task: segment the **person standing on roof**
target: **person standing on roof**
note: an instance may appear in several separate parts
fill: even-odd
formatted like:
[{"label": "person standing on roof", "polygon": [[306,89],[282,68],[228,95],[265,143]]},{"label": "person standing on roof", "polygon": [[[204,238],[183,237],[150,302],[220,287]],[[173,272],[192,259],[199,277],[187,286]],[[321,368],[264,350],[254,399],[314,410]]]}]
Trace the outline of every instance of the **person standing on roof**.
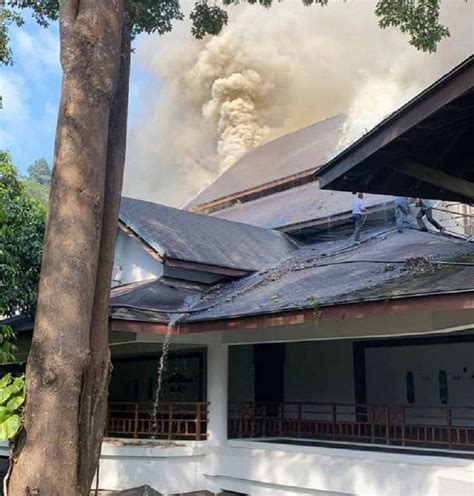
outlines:
[{"label": "person standing on roof", "polygon": [[415,229],[416,226],[415,219],[411,210],[410,202],[409,198],[399,196],[394,199],[395,208],[396,226],[399,233],[403,232],[403,226],[404,222],[405,222]]},{"label": "person standing on roof", "polygon": [[359,243],[360,237],[360,232],[365,220],[365,216],[367,212],[364,200],[364,194],[358,192],[353,202],[352,211],[352,216],[354,223],[354,241]]},{"label": "person standing on roof", "polygon": [[441,232],[445,230],[443,226],[436,221],[433,217],[432,209],[433,207],[433,201],[424,199],[418,198],[416,200],[416,206],[421,208],[417,214],[416,219],[420,230],[424,231],[428,230],[423,218],[424,217],[437,229]]}]

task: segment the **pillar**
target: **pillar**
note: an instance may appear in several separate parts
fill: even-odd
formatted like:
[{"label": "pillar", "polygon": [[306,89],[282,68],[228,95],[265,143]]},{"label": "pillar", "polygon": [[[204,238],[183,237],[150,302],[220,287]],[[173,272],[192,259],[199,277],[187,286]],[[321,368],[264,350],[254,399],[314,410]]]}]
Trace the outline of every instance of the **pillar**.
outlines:
[{"label": "pillar", "polygon": [[224,446],[227,440],[228,404],[228,345],[220,344],[209,344],[207,350],[207,398],[210,403],[207,430],[209,443],[216,446]]}]

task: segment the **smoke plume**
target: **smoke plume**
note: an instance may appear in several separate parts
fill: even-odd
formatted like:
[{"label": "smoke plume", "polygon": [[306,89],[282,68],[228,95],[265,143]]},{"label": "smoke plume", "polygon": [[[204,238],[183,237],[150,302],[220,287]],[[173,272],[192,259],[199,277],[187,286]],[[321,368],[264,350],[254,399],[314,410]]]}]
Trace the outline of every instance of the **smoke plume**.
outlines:
[{"label": "smoke plume", "polygon": [[188,200],[253,147],[297,129],[342,112],[347,115],[339,148],[347,145],[472,52],[473,42],[473,3],[455,0],[443,4],[443,21],[451,29],[451,38],[442,42],[436,54],[422,54],[408,44],[408,37],[395,29],[380,30],[374,13],[375,1],[332,1],[325,7],[304,7],[299,0],[287,0],[276,4],[269,10],[257,6],[241,5],[230,9],[229,25],[218,36],[199,41],[192,39],[188,23],[180,23],[170,35],[143,38],[137,43],[135,64],[157,81],[153,89],[135,97],[147,103],[130,130],[124,194],[177,206]]}]

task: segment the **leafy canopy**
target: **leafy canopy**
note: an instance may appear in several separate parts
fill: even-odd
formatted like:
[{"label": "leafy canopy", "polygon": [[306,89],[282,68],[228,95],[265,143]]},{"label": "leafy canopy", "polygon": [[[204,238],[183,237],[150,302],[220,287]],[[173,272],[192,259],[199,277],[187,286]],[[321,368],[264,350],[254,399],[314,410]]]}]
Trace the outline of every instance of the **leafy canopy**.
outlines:
[{"label": "leafy canopy", "polygon": [[[381,28],[396,27],[409,35],[410,43],[419,50],[430,52],[436,51],[437,45],[442,39],[449,36],[449,29],[440,23],[440,10],[441,0],[377,0],[375,11]],[[23,22],[22,9],[29,9],[38,23],[46,27],[50,21],[57,20],[59,15],[59,0],[4,0],[4,5],[0,13],[0,64],[12,64],[12,54],[9,45],[8,27],[13,24],[21,26]],[[134,34],[155,32],[162,34],[172,30],[174,21],[184,20],[179,0],[129,0],[128,4],[134,19]],[[211,0],[196,0],[190,16],[192,23],[191,33],[197,38],[218,34],[228,22],[227,10],[230,6],[242,3],[258,4],[270,9],[274,2],[283,0],[222,0],[222,6]],[[301,0],[304,5],[310,7],[316,5],[323,6],[334,0]]]},{"label": "leafy canopy", "polygon": [[33,314],[36,301],[36,294],[39,277],[45,224],[45,206],[29,195],[21,181],[8,153],[0,150],[0,315],[11,316],[17,313]]},{"label": "leafy canopy", "polygon": [[[45,221],[45,207],[29,195],[21,181],[8,153],[0,150],[0,317],[12,316],[19,312],[29,314],[34,311],[40,267]],[[21,425],[21,411],[24,400],[24,376],[15,377],[8,374],[0,379],[0,440],[11,439],[18,431]],[[9,326],[0,323],[0,364],[15,362],[16,349],[14,333]]]}]

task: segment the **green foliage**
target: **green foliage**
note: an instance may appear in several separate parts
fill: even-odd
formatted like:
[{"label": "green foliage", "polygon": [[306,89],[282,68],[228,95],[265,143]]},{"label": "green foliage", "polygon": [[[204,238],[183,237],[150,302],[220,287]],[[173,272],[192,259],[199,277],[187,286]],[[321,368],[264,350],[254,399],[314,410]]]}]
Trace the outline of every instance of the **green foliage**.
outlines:
[{"label": "green foliage", "polygon": [[12,63],[12,54],[9,44],[9,40],[10,42],[8,27],[12,24],[19,26],[23,25],[23,20],[21,16],[16,12],[10,9],[1,6],[1,1],[0,4],[0,64],[9,65]]},{"label": "green foliage", "polygon": [[28,180],[35,182],[42,185],[49,185],[51,181],[51,176],[52,172],[47,162],[44,158],[40,158],[42,159],[37,160],[27,168],[28,174]]},{"label": "green foliage", "polygon": [[[19,312],[30,313],[34,311],[40,267],[45,221],[45,207],[29,195],[21,181],[8,153],[0,150],[0,316],[11,316]],[[14,378],[11,374],[7,374],[0,381],[0,440],[12,439],[21,427],[21,411],[24,400],[24,376]],[[14,362],[16,350],[14,333],[9,326],[0,325],[0,364]]]},{"label": "green foliage", "polygon": [[21,426],[21,411],[25,398],[24,386],[25,386],[24,376],[14,377],[10,374],[7,374],[0,379],[0,440],[4,441],[8,439],[12,439],[17,433]]},{"label": "green foliage", "polygon": [[49,186],[40,184],[36,182],[32,181],[28,179],[22,181],[27,193],[32,197],[38,202],[46,208],[48,204],[49,196]]},{"label": "green foliage", "polygon": [[[419,50],[430,52],[434,52],[442,39],[449,36],[449,29],[440,23],[439,17],[441,0],[379,0],[376,5],[375,13],[382,28],[397,27],[403,32],[409,35],[411,44]],[[20,25],[24,22],[20,11],[27,8],[40,25],[47,26],[50,21],[57,20],[59,15],[59,0],[6,0],[5,6],[0,14],[0,64],[9,64],[12,60],[9,44],[8,28],[12,23]],[[184,19],[179,0],[136,0],[128,2],[134,19],[134,34],[155,32],[162,34],[173,30],[173,22]],[[257,4],[269,8],[278,0],[222,0],[222,6],[211,0],[196,0],[190,16],[192,23],[191,33],[197,38],[218,34],[228,21],[227,9],[231,6],[242,3]],[[316,5],[325,6],[330,0],[301,0],[304,5],[310,7]]]},{"label": "green foliage", "polygon": [[31,314],[34,310],[40,269],[45,222],[45,207],[29,195],[20,180],[7,152],[0,152],[0,315],[13,315],[18,312]]},{"label": "green foliage", "polygon": [[193,11],[191,12],[190,17],[192,21],[192,26],[191,30],[193,35],[198,39],[202,39],[206,34],[214,35],[218,34],[222,30],[223,26],[227,24],[228,20],[227,12],[221,8],[215,5],[211,5],[205,0],[198,0]]},{"label": "green foliage", "polygon": [[379,18],[379,25],[383,28],[392,26],[399,27],[402,32],[410,34],[410,44],[422,51],[435,52],[437,48],[437,44],[444,38],[450,35],[448,28],[440,24],[439,20],[440,10],[440,0],[379,0],[376,6],[376,14]]}]

